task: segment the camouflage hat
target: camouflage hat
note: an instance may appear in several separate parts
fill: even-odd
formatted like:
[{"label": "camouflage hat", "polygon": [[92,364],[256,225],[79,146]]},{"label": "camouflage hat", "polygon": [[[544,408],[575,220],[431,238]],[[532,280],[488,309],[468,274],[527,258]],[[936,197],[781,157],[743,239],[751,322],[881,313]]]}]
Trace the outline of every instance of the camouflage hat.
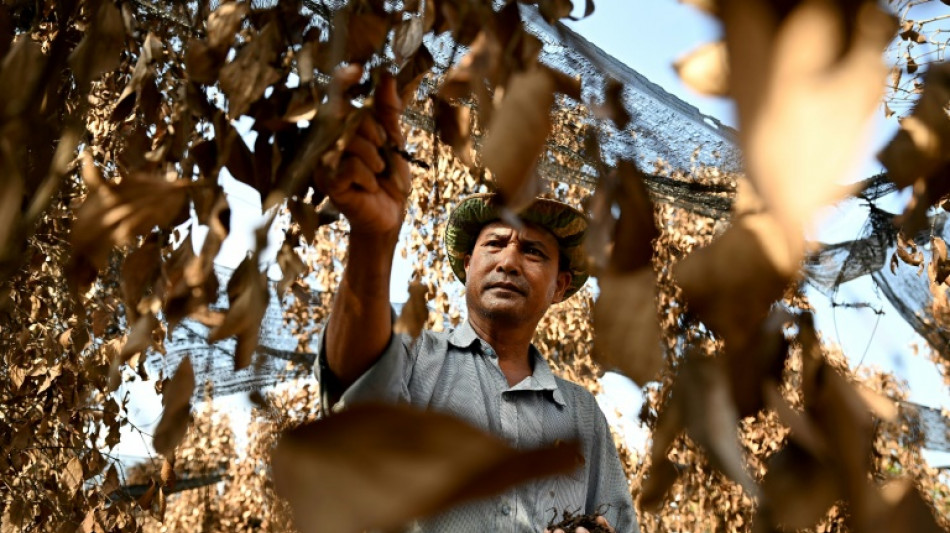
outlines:
[{"label": "camouflage hat", "polygon": [[[522,220],[548,230],[556,238],[561,252],[568,262],[568,269],[572,275],[572,281],[564,295],[565,299],[577,292],[588,279],[587,258],[582,246],[584,235],[588,227],[588,219],[582,212],[564,203],[548,199],[539,199],[518,215]],[[457,278],[464,283],[466,279],[464,267],[465,256],[471,253],[481,229],[489,223],[500,220],[501,207],[498,196],[492,193],[484,193],[470,196],[461,201],[449,218],[444,237],[445,246],[449,262]]]}]

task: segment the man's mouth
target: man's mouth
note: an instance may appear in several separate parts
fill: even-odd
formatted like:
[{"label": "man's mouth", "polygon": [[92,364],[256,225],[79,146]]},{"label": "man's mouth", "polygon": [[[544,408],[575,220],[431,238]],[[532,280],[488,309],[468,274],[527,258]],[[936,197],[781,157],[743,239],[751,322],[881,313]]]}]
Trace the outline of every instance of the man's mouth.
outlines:
[{"label": "man's mouth", "polygon": [[509,291],[524,295],[526,291],[517,285],[513,283],[507,282],[496,282],[488,285],[488,289],[500,289]]}]

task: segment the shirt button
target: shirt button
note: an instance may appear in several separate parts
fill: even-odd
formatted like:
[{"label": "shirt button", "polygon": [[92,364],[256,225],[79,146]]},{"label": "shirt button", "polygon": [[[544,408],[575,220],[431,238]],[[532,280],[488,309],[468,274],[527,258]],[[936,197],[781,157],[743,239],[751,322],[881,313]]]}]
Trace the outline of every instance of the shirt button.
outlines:
[{"label": "shirt button", "polygon": [[511,515],[510,514],[511,510],[510,506],[506,503],[501,508],[501,513],[505,516]]}]

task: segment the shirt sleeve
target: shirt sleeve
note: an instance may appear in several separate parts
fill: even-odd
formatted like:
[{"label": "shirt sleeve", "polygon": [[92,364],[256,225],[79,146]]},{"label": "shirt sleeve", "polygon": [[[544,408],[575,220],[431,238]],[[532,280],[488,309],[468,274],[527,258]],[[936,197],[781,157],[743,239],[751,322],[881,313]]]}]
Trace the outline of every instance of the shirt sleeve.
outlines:
[{"label": "shirt sleeve", "polygon": [[408,379],[412,372],[413,360],[408,341],[404,335],[393,333],[387,346],[379,359],[349,387],[344,387],[330,369],[327,360],[325,350],[325,328],[318,340],[317,364],[313,368],[320,386],[321,398],[321,409],[324,415],[337,411],[353,404],[375,402],[397,403],[409,401]]},{"label": "shirt sleeve", "polygon": [[637,520],[628,478],[623,470],[609,426],[603,413],[599,407],[595,407],[596,414],[592,413],[596,418],[596,436],[591,453],[591,460],[595,461],[589,471],[590,476],[587,506],[587,513],[602,513],[617,533],[639,532]]}]

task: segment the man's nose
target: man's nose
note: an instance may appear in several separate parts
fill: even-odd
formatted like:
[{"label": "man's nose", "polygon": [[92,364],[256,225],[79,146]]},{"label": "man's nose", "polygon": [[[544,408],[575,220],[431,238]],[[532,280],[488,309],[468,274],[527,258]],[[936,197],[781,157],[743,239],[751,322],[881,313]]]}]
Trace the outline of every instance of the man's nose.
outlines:
[{"label": "man's nose", "polygon": [[503,248],[499,253],[496,269],[509,274],[520,274],[522,266],[521,264],[522,256],[521,252],[516,244],[509,244]]}]

